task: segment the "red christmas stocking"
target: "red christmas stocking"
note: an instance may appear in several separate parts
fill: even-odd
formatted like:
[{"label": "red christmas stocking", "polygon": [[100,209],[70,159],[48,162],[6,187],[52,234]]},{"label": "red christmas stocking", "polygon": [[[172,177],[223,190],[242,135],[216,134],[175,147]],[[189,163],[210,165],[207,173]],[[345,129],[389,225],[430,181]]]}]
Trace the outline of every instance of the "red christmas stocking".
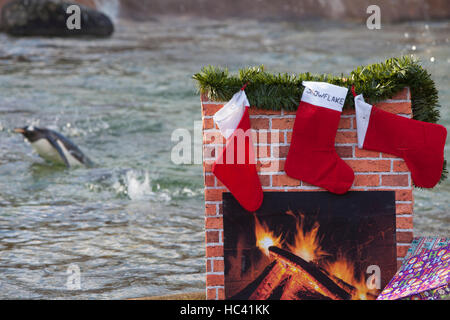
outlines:
[{"label": "red christmas stocking", "polygon": [[354,172],[338,155],[335,149],[335,138],[339,123],[340,117],[348,89],[322,82],[311,82],[303,81],[305,87],[296,116],[291,144],[285,165],[285,170],[288,176],[295,178],[326,189],[331,192],[338,194],[345,194],[354,182]]},{"label": "red christmas stocking", "polygon": [[222,134],[227,140],[226,145],[222,153],[216,160],[213,166],[213,173],[229,190],[244,209],[248,211],[255,211],[261,206],[263,199],[263,192],[257,171],[253,147],[248,109],[249,105],[245,92],[242,90],[236,93],[230,101],[220,110],[214,116],[214,120],[217,124]]},{"label": "red christmas stocking", "polygon": [[362,95],[355,96],[355,103],[357,124],[358,144],[359,148],[387,153],[400,157],[404,159],[411,173],[414,184],[419,187],[428,188],[434,187],[440,180],[443,168],[444,156],[444,150],[447,133],[446,128],[440,125],[410,119],[384,111],[366,103]]}]

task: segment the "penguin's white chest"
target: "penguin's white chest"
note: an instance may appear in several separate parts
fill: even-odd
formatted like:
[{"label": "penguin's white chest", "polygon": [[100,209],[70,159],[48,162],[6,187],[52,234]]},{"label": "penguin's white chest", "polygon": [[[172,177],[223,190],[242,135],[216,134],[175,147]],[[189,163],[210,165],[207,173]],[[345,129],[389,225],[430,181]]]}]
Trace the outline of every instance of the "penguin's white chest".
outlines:
[{"label": "penguin's white chest", "polygon": [[[47,139],[40,139],[30,144],[32,148],[43,158],[49,161],[62,164],[65,164],[63,160],[56,149],[49,143]],[[65,147],[63,143],[58,140],[57,142],[59,146],[63,152],[68,161],[70,166],[75,166],[82,165],[78,160],[71,155]]]}]

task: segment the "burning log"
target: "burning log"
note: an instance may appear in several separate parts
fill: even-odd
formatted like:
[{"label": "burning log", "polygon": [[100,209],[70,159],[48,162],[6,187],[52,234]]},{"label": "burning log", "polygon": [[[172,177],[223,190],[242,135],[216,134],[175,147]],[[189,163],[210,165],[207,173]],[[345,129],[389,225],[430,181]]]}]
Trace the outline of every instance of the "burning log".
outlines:
[{"label": "burning log", "polygon": [[308,262],[286,250],[273,246],[269,248],[270,255],[279,262],[294,275],[285,289],[282,298],[291,299],[296,295],[298,291],[318,292],[321,295],[336,300],[348,300],[351,298],[350,294],[339,286],[317,267],[313,264]]},{"label": "burning log", "polygon": [[[351,299],[352,295],[334,282],[326,273],[312,263],[306,261],[290,252],[272,245],[269,249],[270,256],[274,259],[256,279],[240,292],[231,298],[233,300],[263,300],[276,299],[287,300],[314,299],[323,299],[346,300]],[[352,288],[347,283],[345,288]]]},{"label": "burning log", "polygon": [[285,274],[287,270],[277,261],[273,261],[273,262],[269,264],[259,276],[241,291],[229,299],[234,300],[266,300],[270,298],[273,294],[273,293],[283,280]]},{"label": "burning log", "polygon": [[287,273],[288,270],[280,263],[276,261],[273,267],[268,275],[263,279],[258,287],[249,298],[251,300],[267,300],[271,297],[273,293],[289,275]]},{"label": "burning log", "polygon": [[[358,289],[341,279],[333,275],[331,275],[326,271],[322,269],[321,270],[335,282],[346,291],[353,297],[358,295]],[[369,292],[367,292],[363,294],[365,294],[366,298],[369,298],[369,300],[375,300],[378,296]]]}]

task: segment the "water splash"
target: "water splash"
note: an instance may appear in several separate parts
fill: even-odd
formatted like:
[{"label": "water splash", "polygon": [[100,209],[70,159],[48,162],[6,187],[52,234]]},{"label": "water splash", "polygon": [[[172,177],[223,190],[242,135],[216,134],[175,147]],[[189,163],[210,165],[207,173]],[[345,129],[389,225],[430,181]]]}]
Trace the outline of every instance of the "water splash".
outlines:
[{"label": "water splash", "polygon": [[175,182],[164,181],[165,185],[173,183],[176,185],[162,187],[148,170],[130,169],[120,169],[111,171],[105,168],[99,168],[89,173],[89,182],[85,183],[85,187],[91,192],[101,194],[109,200],[113,195],[122,198],[126,198],[132,201],[145,201],[163,203],[168,203],[172,201],[185,200],[202,196],[203,192],[203,187],[189,186],[181,186],[182,182]]},{"label": "water splash", "polygon": [[121,174],[119,178],[112,186],[115,192],[118,194],[126,195],[130,200],[137,201],[147,200],[151,201],[166,202],[170,201],[172,198],[169,190],[159,190],[158,186],[155,187],[156,191],[153,191],[153,188],[149,173],[148,171],[136,170],[129,170],[122,174]]},{"label": "water splash", "polygon": [[114,22],[116,22],[119,16],[120,12],[120,1],[118,0],[94,0],[95,5],[97,9],[107,15]]},{"label": "water splash", "polygon": [[127,194],[131,200],[142,200],[155,195],[155,194],[152,190],[151,182],[150,181],[149,174],[147,171],[145,172],[143,182],[139,174],[135,171],[129,170],[126,174],[126,178]]}]

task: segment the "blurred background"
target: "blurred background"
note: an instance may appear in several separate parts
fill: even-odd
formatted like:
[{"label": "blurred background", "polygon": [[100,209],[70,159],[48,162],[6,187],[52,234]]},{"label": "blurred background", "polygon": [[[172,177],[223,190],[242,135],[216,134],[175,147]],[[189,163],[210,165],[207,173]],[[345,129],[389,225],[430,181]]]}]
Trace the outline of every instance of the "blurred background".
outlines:
[{"label": "blurred background", "polygon": [[[264,64],[268,72],[348,73],[357,66],[380,62],[387,58],[411,54],[421,59],[423,65],[432,75],[440,91],[441,123],[450,129],[450,2],[443,0],[362,1],[358,0],[236,0],[218,1],[196,0],[85,0],[77,2],[105,14],[115,27],[111,37],[11,37],[11,32],[29,13],[45,20],[45,12],[27,10],[29,4],[45,0],[29,0],[2,16],[0,45],[0,298],[89,299],[115,299],[168,294],[204,290],[204,215],[202,165],[175,166],[170,159],[172,130],[185,128],[193,132],[194,121],[201,121],[199,97],[191,76],[207,64],[223,66],[235,71],[242,67]],[[57,130],[73,140],[97,165],[93,168],[64,169],[45,162],[11,129],[29,124]],[[450,236],[450,180],[431,190],[415,190],[414,234]],[[381,6],[382,30],[368,30],[366,8],[372,4]],[[68,290],[66,270],[71,263],[81,268],[81,290]],[[8,0],[0,0],[0,10],[6,11]],[[36,26],[20,30],[32,33]],[[445,157],[450,160],[448,142]]]}]

